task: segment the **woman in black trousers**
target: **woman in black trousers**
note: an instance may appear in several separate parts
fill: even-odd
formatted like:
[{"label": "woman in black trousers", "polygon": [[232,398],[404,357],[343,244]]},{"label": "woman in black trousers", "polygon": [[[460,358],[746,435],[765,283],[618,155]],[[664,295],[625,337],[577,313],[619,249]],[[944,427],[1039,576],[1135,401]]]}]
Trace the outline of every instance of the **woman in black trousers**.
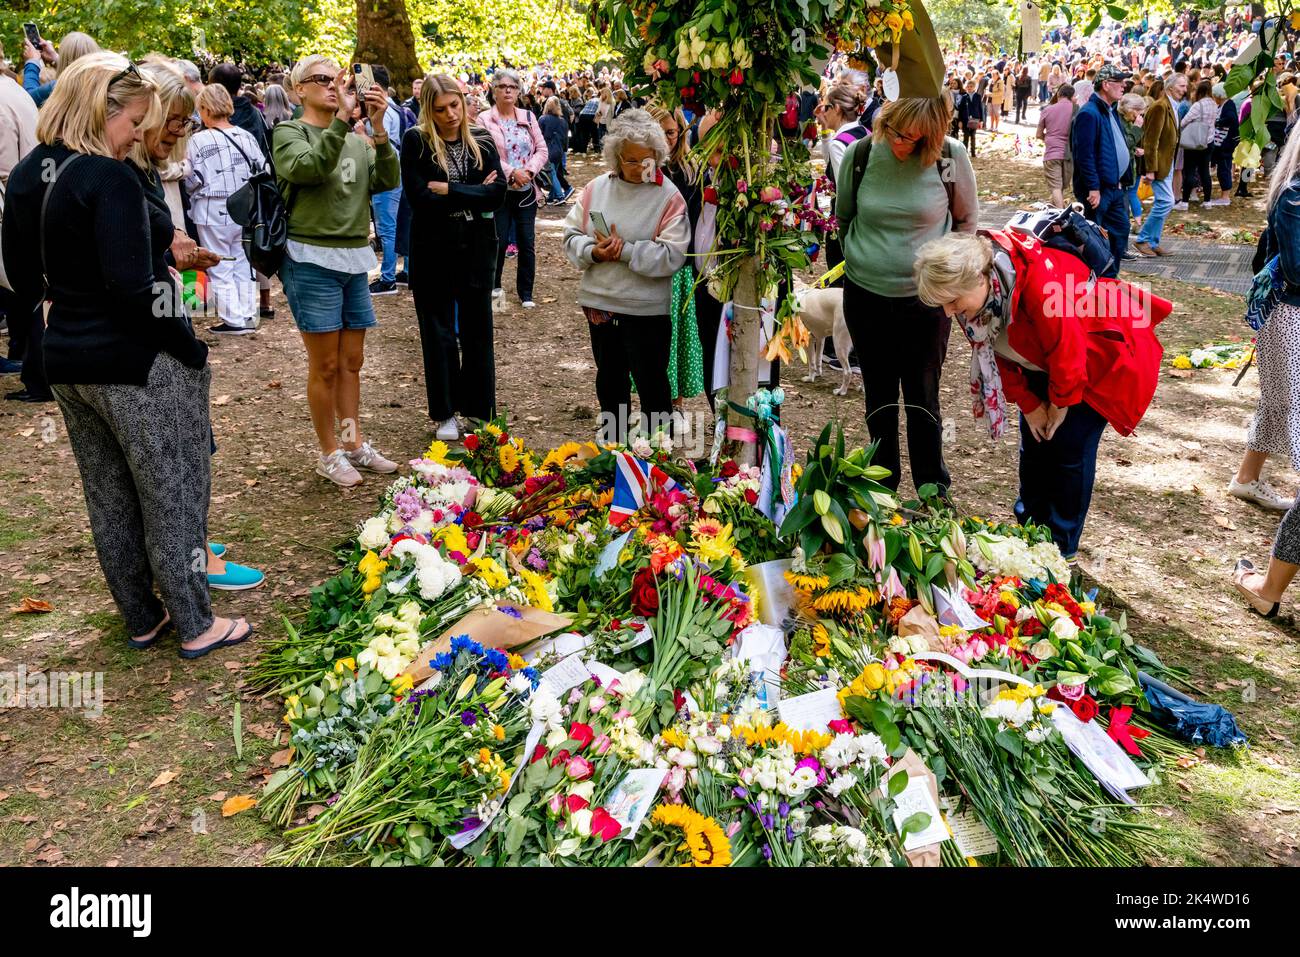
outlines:
[{"label": "woman in black trousers", "polygon": [[417,251],[410,277],[422,342],[429,416],[437,425],[436,438],[449,442],[461,437],[455,414],[486,421],[495,415],[495,377],[491,297],[498,241],[493,214],[502,206],[507,188],[491,134],[470,126],[463,93],[454,79],[440,74],[427,76],[421,90],[419,124],[406,132],[401,149],[402,187],[412,206],[411,245]]}]

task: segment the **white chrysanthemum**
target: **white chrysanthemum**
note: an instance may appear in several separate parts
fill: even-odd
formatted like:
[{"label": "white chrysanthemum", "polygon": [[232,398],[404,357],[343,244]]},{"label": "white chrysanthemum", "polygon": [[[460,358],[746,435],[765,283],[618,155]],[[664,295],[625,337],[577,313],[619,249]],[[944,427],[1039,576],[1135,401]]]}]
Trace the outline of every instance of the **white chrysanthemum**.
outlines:
[{"label": "white chrysanthemum", "polygon": [[843,793],[851,788],[858,783],[856,775],[852,772],[846,772],[830,780],[826,789],[831,796],[837,798]]},{"label": "white chrysanthemum", "polygon": [[858,760],[865,769],[869,769],[870,763],[874,761],[883,766],[887,763],[888,752],[884,745],[882,740],[877,734],[868,732],[857,736],[856,741]]},{"label": "white chrysanthemum", "polygon": [[377,551],[387,546],[390,539],[387,516],[379,515],[368,519],[362,524],[358,540],[361,547],[368,550]]},{"label": "white chrysanthemum", "polygon": [[835,770],[852,765],[857,759],[858,753],[857,740],[854,735],[841,733],[835,736],[831,743],[824,748],[820,755],[820,760],[828,769]]}]

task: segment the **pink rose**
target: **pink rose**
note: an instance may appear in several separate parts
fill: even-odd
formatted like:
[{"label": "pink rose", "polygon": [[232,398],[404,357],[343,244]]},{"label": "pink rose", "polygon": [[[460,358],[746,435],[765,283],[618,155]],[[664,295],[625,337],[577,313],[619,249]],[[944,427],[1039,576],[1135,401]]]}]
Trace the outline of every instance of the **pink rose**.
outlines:
[{"label": "pink rose", "polygon": [[579,781],[591,777],[594,772],[594,766],[590,761],[581,756],[573,756],[567,762],[565,768],[566,775],[572,780]]},{"label": "pink rose", "polygon": [[602,734],[594,738],[592,742],[592,747],[598,755],[602,755],[606,754],[612,745],[612,741],[608,735]]},{"label": "pink rose", "polygon": [[765,203],[772,203],[783,198],[783,194],[780,188],[775,186],[767,186],[762,189],[760,193],[760,200]]}]

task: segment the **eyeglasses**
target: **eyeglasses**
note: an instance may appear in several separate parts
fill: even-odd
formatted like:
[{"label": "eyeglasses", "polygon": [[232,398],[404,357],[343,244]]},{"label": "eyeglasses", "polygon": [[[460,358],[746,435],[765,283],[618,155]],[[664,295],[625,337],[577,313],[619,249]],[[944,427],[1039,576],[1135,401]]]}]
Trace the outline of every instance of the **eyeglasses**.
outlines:
[{"label": "eyeglasses", "polygon": [[501,83],[496,86],[496,89],[501,90],[517,90],[520,88],[516,85],[503,83]]},{"label": "eyeglasses", "polygon": [[111,87],[128,76],[133,75],[138,79],[142,78],[138,69],[133,62],[128,61],[128,66],[114,77],[107,86]]},{"label": "eyeglasses", "polygon": [[886,130],[896,139],[902,142],[910,145],[914,145],[920,142],[924,139],[924,135],[908,136],[902,133],[890,124],[884,124]]},{"label": "eyeglasses", "polygon": [[166,129],[171,133],[179,136],[197,131],[201,127],[201,123],[190,116],[186,116],[168,120],[166,124]]},{"label": "eyeglasses", "polygon": [[334,83],[335,77],[325,74],[317,74],[303,78],[302,83],[312,83],[323,87],[328,86]]}]

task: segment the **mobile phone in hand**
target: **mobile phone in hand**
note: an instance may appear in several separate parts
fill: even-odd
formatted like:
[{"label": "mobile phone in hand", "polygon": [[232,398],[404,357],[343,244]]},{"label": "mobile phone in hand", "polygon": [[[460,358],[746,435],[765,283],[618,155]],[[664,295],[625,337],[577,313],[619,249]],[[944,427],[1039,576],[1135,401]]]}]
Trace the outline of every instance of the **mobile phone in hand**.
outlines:
[{"label": "mobile phone in hand", "polygon": [[353,65],[354,81],[356,90],[359,96],[364,98],[370,88],[375,82],[372,67],[368,64],[357,63]]},{"label": "mobile phone in hand", "polygon": [[42,39],[36,24],[27,21],[23,26],[25,34],[28,40],[38,51],[41,49]]},{"label": "mobile phone in hand", "polygon": [[591,211],[590,217],[596,232],[605,236],[610,236],[610,229],[603,215],[600,211]]}]

